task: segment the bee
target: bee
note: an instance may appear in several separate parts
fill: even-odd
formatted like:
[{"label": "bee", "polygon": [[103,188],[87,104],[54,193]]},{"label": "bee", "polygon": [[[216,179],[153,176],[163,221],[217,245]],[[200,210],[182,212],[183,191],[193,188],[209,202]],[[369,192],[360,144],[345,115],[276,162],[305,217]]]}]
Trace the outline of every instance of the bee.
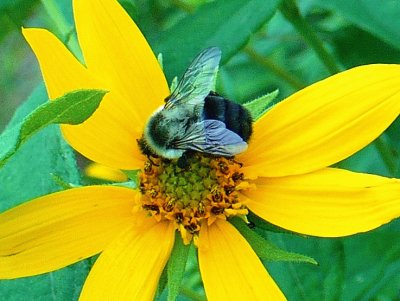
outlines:
[{"label": "bee", "polygon": [[178,83],[172,94],[165,98],[165,104],[155,111],[150,117],[145,127],[142,138],[138,140],[138,144],[143,154],[166,159],[178,159],[178,166],[185,165],[184,160],[190,153],[198,152],[216,156],[232,157],[246,150],[252,133],[252,119],[248,110],[241,105],[225,98],[212,90],[215,82],[221,56],[221,50],[215,46],[204,50],[194,59]]}]

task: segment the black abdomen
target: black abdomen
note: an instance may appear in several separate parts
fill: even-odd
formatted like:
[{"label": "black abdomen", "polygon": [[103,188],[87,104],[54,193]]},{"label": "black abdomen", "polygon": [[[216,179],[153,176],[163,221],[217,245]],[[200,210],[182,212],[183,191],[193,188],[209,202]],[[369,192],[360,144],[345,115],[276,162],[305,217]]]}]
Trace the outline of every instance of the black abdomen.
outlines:
[{"label": "black abdomen", "polygon": [[250,114],[248,110],[241,105],[229,100],[222,97],[215,92],[211,92],[205,99],[204,110],[204,118],[218,120],[224,122],[227,128],[242,137],[243,140],[247,142],[252,134],[252,119]]}]

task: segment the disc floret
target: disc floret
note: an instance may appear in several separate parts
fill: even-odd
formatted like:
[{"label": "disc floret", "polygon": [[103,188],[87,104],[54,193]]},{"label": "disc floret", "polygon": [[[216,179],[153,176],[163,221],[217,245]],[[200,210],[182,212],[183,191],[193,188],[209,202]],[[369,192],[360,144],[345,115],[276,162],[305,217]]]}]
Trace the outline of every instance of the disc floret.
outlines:
[{"label": "disc floret", "polygon": [[210,225],[218,218],[225,220],[231,216],[247,215],[248,211],[240,199],[240,190],[248,186],[241,169],[242,164],[230,158],[220,157],[213,157],[201,154],[195,154],[190,160],[190,165],[184,169],[179,167],[176,160],[168,160],[160,158],[149,158],[146,162],[143,170],[140,175],[141,207],[158,221],[167,220],[172,221],[181,235],[185,244],[191,243],[192,238],[197,236],[203,223]]}]

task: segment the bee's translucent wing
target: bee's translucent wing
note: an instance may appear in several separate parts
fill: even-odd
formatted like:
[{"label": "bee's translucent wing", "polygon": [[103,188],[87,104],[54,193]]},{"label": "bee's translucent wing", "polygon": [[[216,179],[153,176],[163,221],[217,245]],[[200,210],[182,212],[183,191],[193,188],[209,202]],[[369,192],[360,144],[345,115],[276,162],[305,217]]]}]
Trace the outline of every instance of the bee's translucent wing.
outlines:
[{"label": "bee's translucent wing", "polygon": [[226,128],[225,123],[218,120],[204,120],[195,124],[187,130],[185,136],[179,138],[179,140],[175,141],[173,147],[178,149],[191,150],[222,156],[233,156],[246,150],[248,145],[238,134]]},{"label": "bee's translucent wing", "polygon": [[218,73],[218,68],[221,57],[221,52],[219,48],[215,47],[211,47],[204,50],[196,57],[186,71],[171,95],[165,99],[166,103],[164,107],[165,109],[169,109],[175,106],[183,104],[196,105],[201,104],[212,89],[215,82],[217,71]]},{"label": "bee's translucent wing", "polygon": [[246,142],[236,133],[226,128],[225,123],[217,120],[203,120],[204,125],[206,140],[206,146],[204,151],[215,155],[232,156],[240,153],[246,150],[248,146]]}]

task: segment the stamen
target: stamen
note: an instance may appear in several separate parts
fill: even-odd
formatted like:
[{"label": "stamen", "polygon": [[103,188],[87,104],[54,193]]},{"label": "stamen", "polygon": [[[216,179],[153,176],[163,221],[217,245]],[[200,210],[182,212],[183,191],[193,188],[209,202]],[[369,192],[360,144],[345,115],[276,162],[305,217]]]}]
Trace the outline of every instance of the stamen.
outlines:
[{"label": "stamen", "polygon": [[189,168],[183,169],[177,165],[177,160],[165,160],[161,158],[153,158],[146,161],[143,171],[140,175],[141,207],[158,221],[167,220],[174,222],[177,229],[181,235],[185,244],[189,244],[191,240],[197,236],[203,223],[211,224],[218,218],[226,219],[232,216],[244,216],[248,214],[248,210],[240,201],[238,190],[249,188],[249,183],[246,182],[243,173],[239,171],[243,164],[232,159],[221,157],[212,157],[201,154],[195,154],[191,159]]}]

